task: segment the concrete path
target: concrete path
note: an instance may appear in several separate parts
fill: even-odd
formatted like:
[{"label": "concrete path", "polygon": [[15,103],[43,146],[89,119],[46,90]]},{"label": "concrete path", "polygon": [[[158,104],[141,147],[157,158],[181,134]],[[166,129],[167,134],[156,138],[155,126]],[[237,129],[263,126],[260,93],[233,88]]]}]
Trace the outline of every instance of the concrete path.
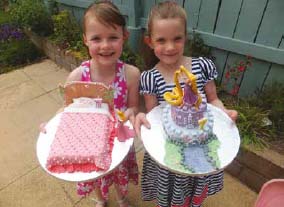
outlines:
[{"label": "concrete path", "polygon": [[[76,195],[75,184],[59,180],[47,174],[39,165],[37,160],[35,148],[37,139],[39,133],[38,128],[39,124],[50,119],[62,105],[62,100],[58,92],[57,87],[59,83],[64,83],[68,73],[65,69],[60,68],[48,59],[43,61],[0,76],[0,140],[1,145],[0,154],[0,207],[7,207],[81,207],[94,206],[89,198],[80,198]],[[218,194],[207,199],[204,205],[206,207],[252,207],[257,196],[257,194],[226,173],[224,189]],[[137,207],[153,207],[155,203],[147,202],[142,202],[140,196],[140,187],[130,185],[129,201]],[[137,158],[139,163],[139,169],[141,172],[144,149],[140,142],[136,141]],[[113,193],[111,193],[109,206],[113,207],[117,206],[114,201]]]}]

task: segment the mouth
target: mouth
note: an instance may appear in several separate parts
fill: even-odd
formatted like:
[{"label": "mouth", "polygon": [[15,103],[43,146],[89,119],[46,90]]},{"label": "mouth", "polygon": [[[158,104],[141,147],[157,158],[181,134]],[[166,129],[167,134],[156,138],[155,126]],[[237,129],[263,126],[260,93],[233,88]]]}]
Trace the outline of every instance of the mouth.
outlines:
[{"label": "mouth", "polygon": [[99,53],[99,56],[104,57],[110,57],[114,55],[116,53],[114,52],[110,52],[106,53]]},{"label": "mouth", "polygon": [[164,54],[165,56],[172,57],[177,55],[177,53],[173,53],[175,54]]}]

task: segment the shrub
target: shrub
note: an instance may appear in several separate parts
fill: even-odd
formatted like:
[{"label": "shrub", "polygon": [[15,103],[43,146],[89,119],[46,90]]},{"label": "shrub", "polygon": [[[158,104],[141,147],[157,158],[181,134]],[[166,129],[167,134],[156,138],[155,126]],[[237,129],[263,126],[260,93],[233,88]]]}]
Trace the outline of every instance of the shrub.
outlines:
[{"label": "shrub", "polygon": [[[261,91],[256,91],[256,95],[249,99],[248,100],[251,104],[269,111],[268,117],[271,121],[273,126],[276,127],[278,134],[283,136],[284,128],[284,85],[280,83],[276,82],[272,84],[267,86]],[[280,137],[278,138],[284,138],[282,137],[278,136]]]},{"label": "shrub", "polygon": [[0,42],[6,42],[14,40],[19,40],[23,39],[24,35],[24,34],[20,29],[13,25],[7,24],[0,24]]},{"label": "shrub", "polygon": [[65,10],[56,15],[53,15],[52,18],[54,26],[54,31],[50,39],[57,45],[62,49],[80,50],[83,49],[82,34],[80,27],[73,16],[67,11]]},{"label": "shrub", "polygon": [[0,3],[0,10],[5,10],[5,8],[6,8],[8,4],[8,0],[1,0]]},{"label": "shrub", "polygon": [[206,57],[210,59],[214,60],[214,58],[211,54],[210,47],[204,44],[204,42],[200,35],[194,32],[190,35],[188,40],[185,46],[185,54],[186,56],[195,57]]},{"label": "shrub", "polygon": [[123,51],[120,58],[123,62],[133,65],[134,65],[140,69],[141,71],[144,67],[144,65],[143,58],[138,54],[133,52],[130,47],[128,43],[126,42],[124,46]]},{"label": "shrub", "polygon": [[229,96],[223,93],[219,95],[220,97],[228,109],[229,108],[237,110],[239,115],[237,120],[237,124],[240,134],[242,145],[246,146],[247,145],[253,145],[257,147],[261,147],[266,146],[267,142],[271,141],[271,140],[275,139],[276,135],[276,131],[275,127],[270,125],[267,121],[269,116],[270,110],[262,108],[253,104],[247,99],[239,99],[234,96],[230,95]]},{"label": "shrub", "polygon": [[36,34],[44,36],[51,34],[52,30],[52,23],[51,18],[44,4],[43,0],[17,0],[11,5],[10,14],[11,16],[14,21],[22,27],[32,28],[30,29],[36,33]]},{"label": "shrub", "polygon": [[0,10],[0,25],[6,23],[10,23],[11,22],[10,17],[8,13],[9,12],[5,12]]},{"label": "shrub", "polygon": [[40,57],[42,53],[38,51],[38,50],[31,41],[25,38],[19,41],[17,40],[13,40],[8,42],[1,43],[0,48],[0,74],[7,72],[11,70],[16,66],[26,64],[31,62],[35,60]]}]

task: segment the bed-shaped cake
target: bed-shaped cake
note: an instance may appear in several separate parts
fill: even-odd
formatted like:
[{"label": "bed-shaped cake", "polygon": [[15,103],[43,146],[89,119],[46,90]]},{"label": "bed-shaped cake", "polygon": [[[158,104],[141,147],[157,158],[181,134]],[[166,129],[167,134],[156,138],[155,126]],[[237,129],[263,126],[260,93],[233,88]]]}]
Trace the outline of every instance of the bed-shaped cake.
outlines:
[{"label": "bed-shaped cake", "polygon": [[91,83],[89,84],[77,82],[65,86],[64,90],[65,102],[65,106],[60,118],[59,124],[57,128],[53,142],[52,142],[46,164],[46,168],[51,172],[55,173],[105,171],[110,167],[112,160],[111,156],[114,138],[117,134],[117,120],[113,106],[113,89],[102,84],[98,83]]}]

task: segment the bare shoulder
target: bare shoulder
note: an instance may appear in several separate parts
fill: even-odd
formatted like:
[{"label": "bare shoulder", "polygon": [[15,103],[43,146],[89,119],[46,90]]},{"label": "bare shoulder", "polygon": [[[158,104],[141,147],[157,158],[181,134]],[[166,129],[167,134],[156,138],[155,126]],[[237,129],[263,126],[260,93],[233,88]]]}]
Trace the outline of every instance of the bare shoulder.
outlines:
[{"label": "bare shoulder", "polygon": [[138,81],[140,76],[140,72],[138,68],[132,65],[126,64],[125,65],[125,71],[127,82],[129,82]]},{"label": "bare shoulder", "polygon": [[78,67],[72,71],[69,75],[66,80],[66,83],[73,81],[80,81],[81,79],[82,72],[80,67]]}]

